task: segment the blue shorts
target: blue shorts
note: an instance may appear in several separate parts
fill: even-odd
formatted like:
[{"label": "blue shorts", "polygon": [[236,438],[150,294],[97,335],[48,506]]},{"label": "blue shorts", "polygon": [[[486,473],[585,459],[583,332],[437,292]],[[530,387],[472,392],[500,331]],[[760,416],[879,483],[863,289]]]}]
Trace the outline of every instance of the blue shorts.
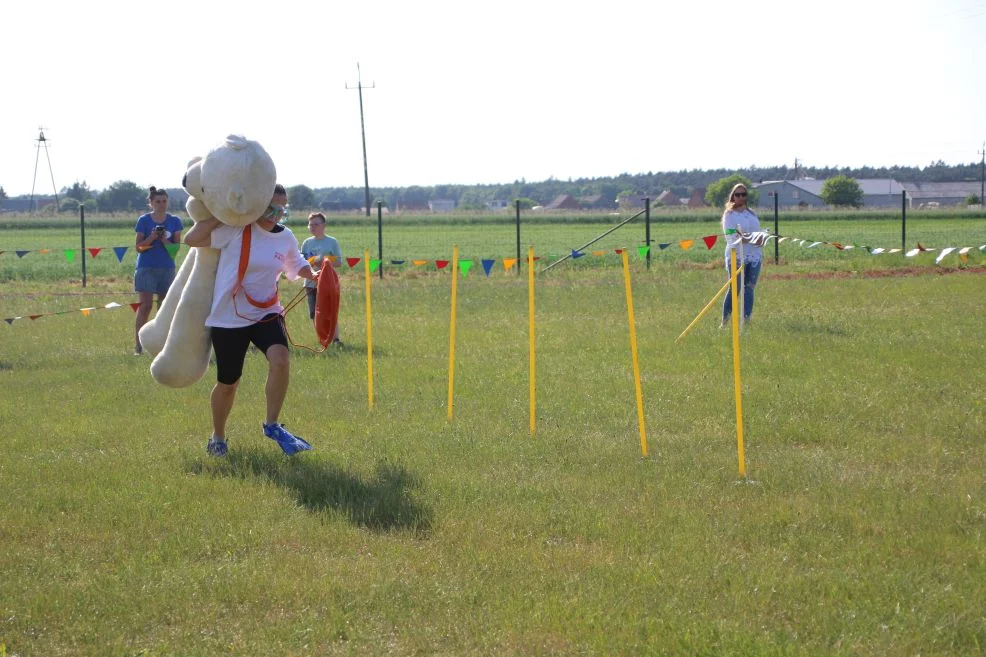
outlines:
[{"label": "blue shorts", "polygon": [[159,295],[161,297],[165,297],[176,274],[175,268],[150,268],[144,267],[135,270],[134,281],[134,288],[135,292],[145,292]]}]

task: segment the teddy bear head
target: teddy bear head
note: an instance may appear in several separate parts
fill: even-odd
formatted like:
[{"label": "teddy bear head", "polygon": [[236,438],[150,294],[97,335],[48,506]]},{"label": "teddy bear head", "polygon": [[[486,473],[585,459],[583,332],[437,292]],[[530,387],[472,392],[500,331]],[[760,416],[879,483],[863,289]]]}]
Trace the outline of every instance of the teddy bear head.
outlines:
[{"label": "teddy bear head", "polygon": [[194,221],[199,221],[212,215],[228,226],[245,226],[257,220],[268,209],[276,182],[276,173],[273,161],[260,144],[238,135],[229,135],[222,144],[212,150],[203,158],[195,158],[190,162],[183,181],[183,188],[191,195],[185,207]]}]

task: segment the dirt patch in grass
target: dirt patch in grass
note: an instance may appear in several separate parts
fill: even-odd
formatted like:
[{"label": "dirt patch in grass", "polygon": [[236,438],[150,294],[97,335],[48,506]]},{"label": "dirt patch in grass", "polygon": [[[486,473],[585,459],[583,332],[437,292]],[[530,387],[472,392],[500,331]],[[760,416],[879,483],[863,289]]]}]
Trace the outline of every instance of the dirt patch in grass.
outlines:
[{"label": "dirt patch in grass", "polygon": [[888,269],[879,269],[856,271],[785,272],[772,272],[763,274],[763,278],[782,280],[801,279],[820,280],[850,278],[895,278],[928,275],[937,275],[942,276],[955,274],[976,275],[986,274],[986,266],[974,266],[955,268],[915,266]]}]

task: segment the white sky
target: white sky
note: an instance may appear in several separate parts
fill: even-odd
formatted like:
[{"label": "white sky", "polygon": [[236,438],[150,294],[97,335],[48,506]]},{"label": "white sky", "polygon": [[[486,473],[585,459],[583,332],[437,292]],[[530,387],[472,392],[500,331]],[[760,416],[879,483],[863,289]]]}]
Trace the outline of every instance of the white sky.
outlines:
[{"label": "white sky", "polygon": [[96,190],[122,179],[142,185],[178,186],[188,160],[209,150],[234,131],[261,142],[273,157],[280,183],[315,187],[364,185],[358,94],[354,89],[359,61],[365,85],[377,85],[363,91],[370,187],[536,181],[698,168],[793,165],[795,157],[808,166],[925,165],[940,159],[950,164],[977,162],[986,134],[986,0],[830,0],[826,2],[692,0],[688,2],[625,0],[591,3],[521,0],[475,3],[448,0],[327,2],[284,0],[272,3],[175,0],[168,2],[34,0],[7,3],[3,11],[0,183],[10,195],[52,192],[44,150],[34,177],[37,129],[44,125],[56,187],[84,180]]}]

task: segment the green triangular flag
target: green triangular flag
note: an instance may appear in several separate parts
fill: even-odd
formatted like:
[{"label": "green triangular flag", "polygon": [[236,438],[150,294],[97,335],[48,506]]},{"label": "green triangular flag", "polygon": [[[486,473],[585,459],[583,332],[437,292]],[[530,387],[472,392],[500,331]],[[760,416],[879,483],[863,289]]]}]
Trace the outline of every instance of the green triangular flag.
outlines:
[{"label": "green triangular flag", "polygon": [[380,266],[382,261],[379,259],[370,259],[370,273],[374,273]]},{"label": "green triangular flag", "polygon": [[729,228],[725,230],[725,234],[728,235],[735,234],[738,232],[737,229],[733,228]]},{"label": "green triangular flag", "polygon": [[66,249],[64,253],[68,263],[72,263],[75,258],[75,249]]},{"label": "green triangular flag", "polygon": [[174,243],[169,243],[165,245],[168,255],[174,260],[180,248],[180,244]]},{"label": "green triangular flag", "polygon": [[643,258],[646,257],[647,253],[649,252],[650,248],[647,244],[643,246],[638,246],[638,251],[639,257]]},{"label": "green triangular flag", "polygon": [[460,270],[463,276],[468,276],[468,273],[471,268],[473,264],[473,260],[459,260],[459,264]]}]

